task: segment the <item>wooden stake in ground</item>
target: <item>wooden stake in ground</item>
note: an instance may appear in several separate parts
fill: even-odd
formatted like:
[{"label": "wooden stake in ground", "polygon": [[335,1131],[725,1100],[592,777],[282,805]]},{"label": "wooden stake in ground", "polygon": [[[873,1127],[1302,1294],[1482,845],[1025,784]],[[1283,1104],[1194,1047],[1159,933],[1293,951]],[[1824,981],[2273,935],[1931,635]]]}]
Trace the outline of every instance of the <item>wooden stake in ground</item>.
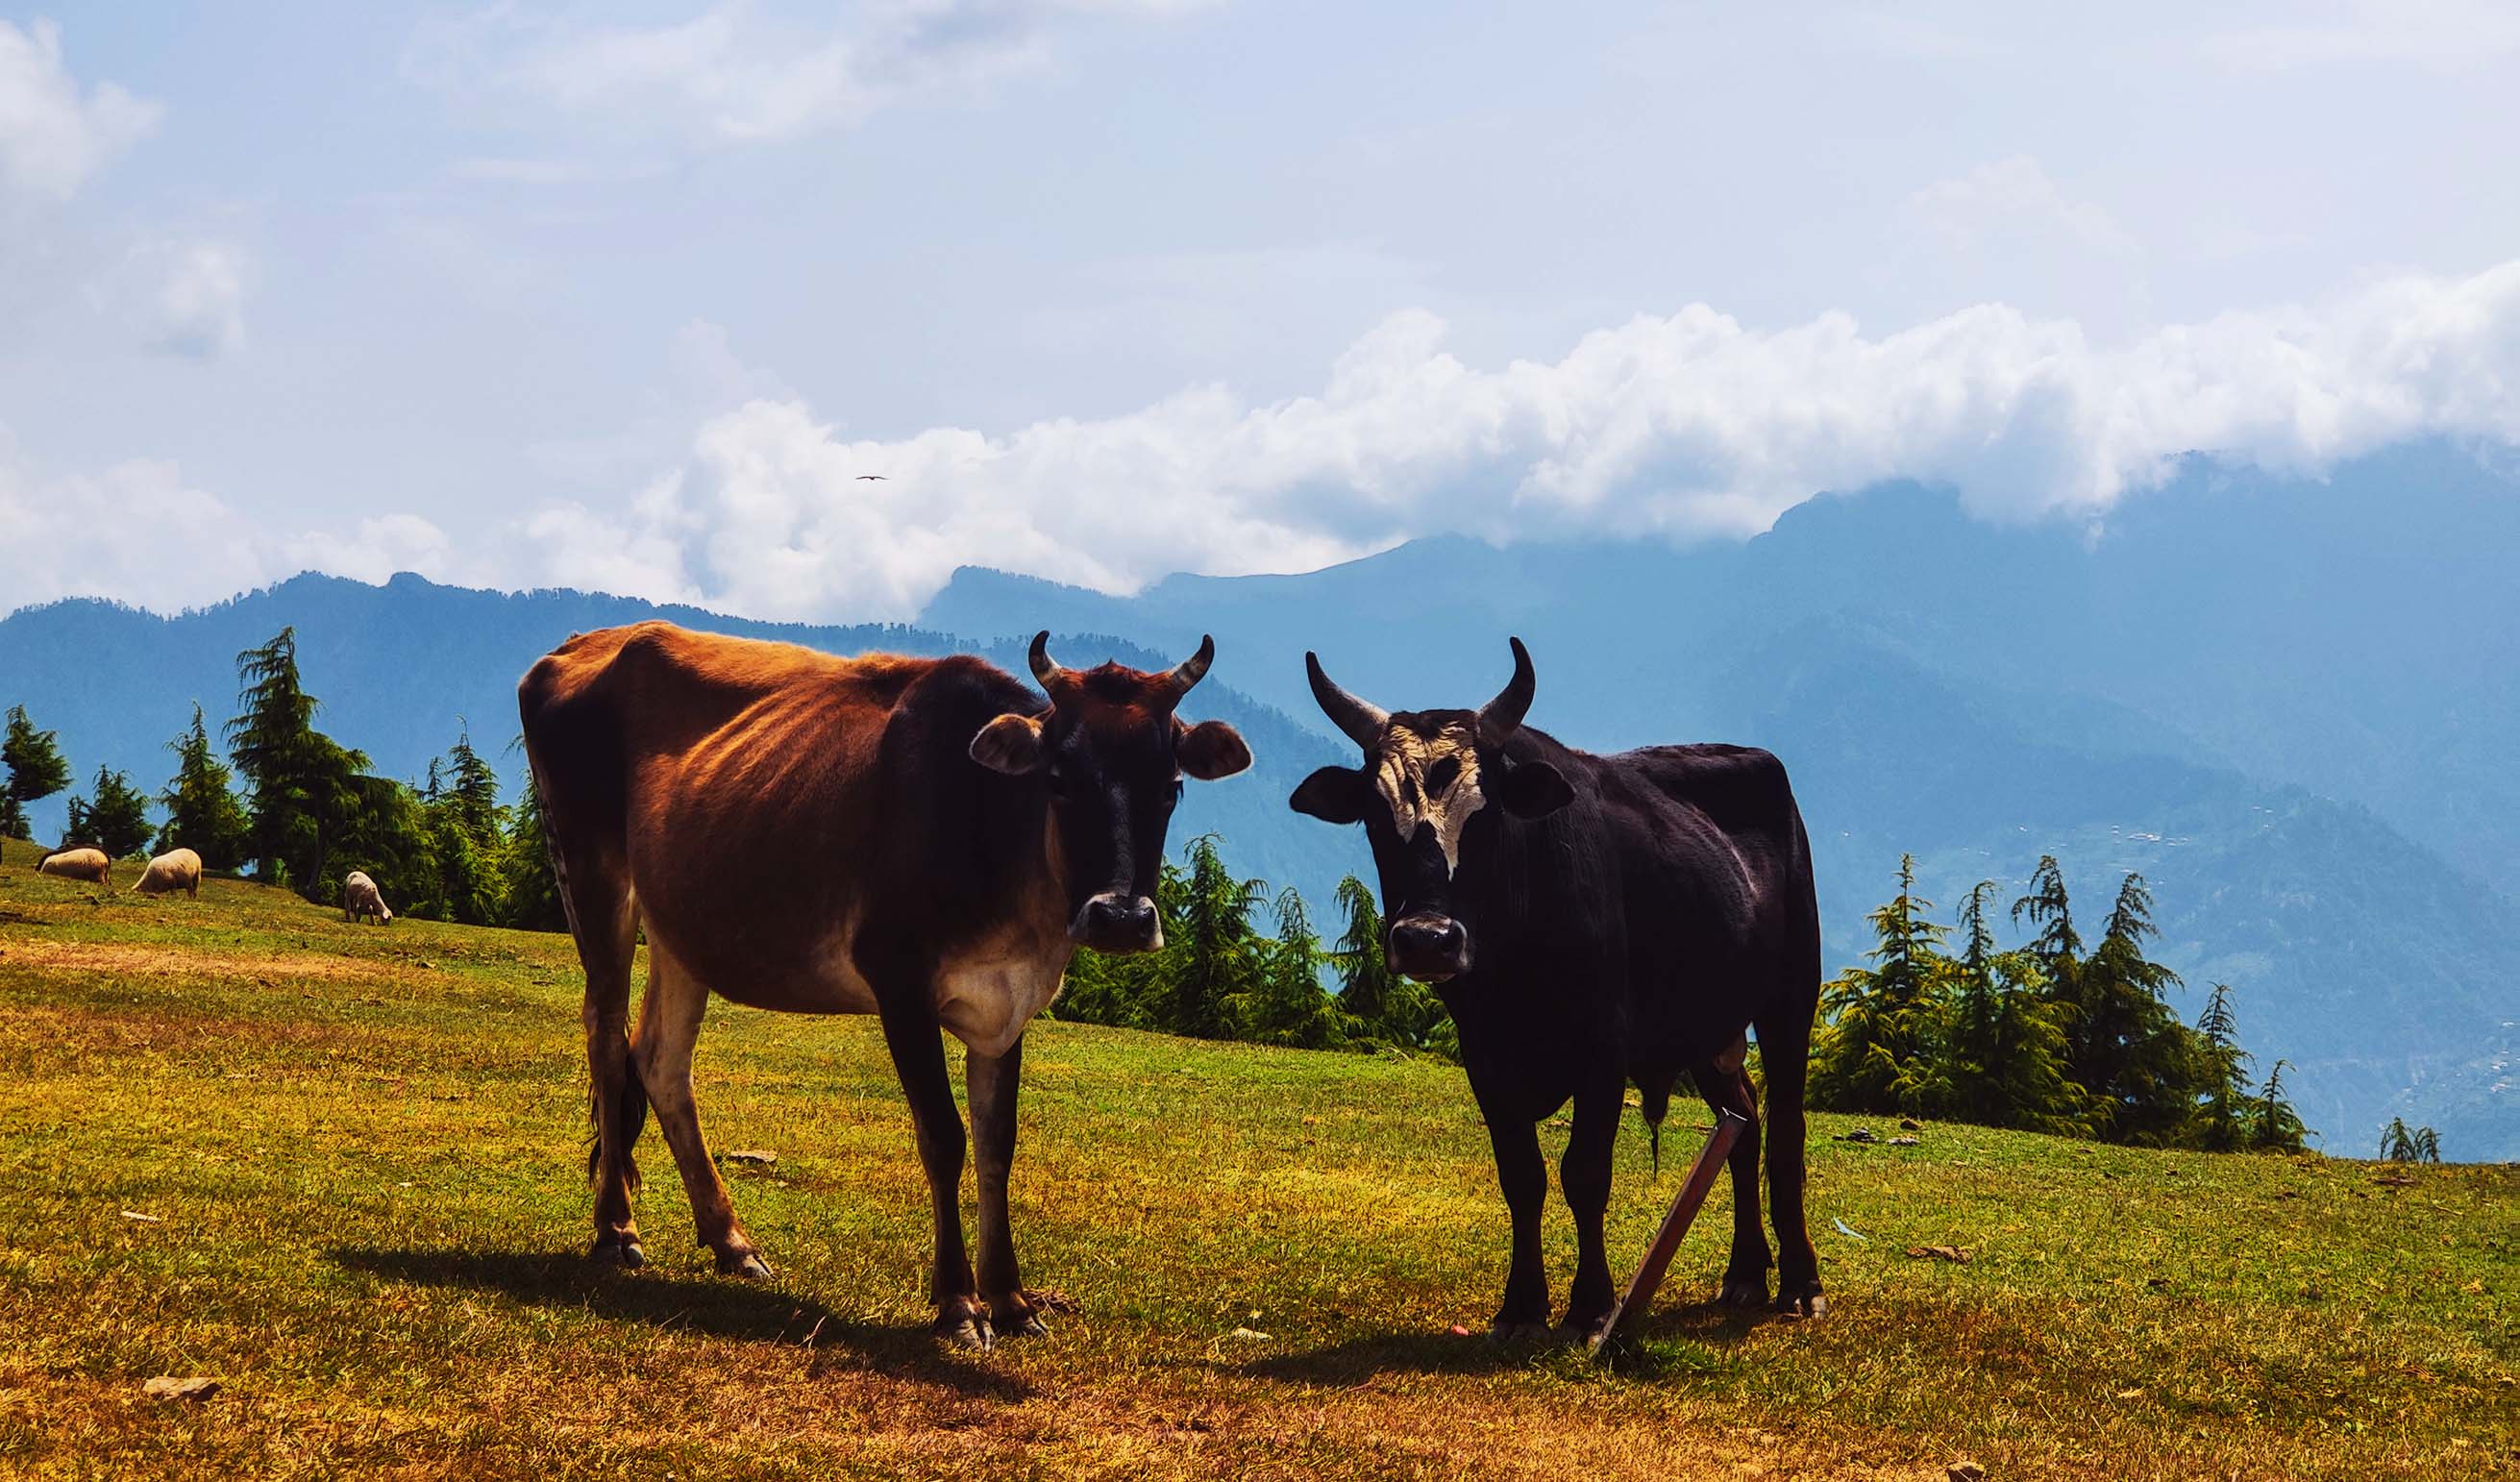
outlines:
[{"label": "wooden stake in ground", "polygon": [[1749,1125],[1747,1119],[1728,1110],[1718,1113],[1718,1119],[1626,1291],[1602,1323],[1590,1344],[1594,1358],[1601,1357],[1625,1319],[1642,1310],[1657,1289],[1681,1242],[1723,1168],[1737,1138]]}]

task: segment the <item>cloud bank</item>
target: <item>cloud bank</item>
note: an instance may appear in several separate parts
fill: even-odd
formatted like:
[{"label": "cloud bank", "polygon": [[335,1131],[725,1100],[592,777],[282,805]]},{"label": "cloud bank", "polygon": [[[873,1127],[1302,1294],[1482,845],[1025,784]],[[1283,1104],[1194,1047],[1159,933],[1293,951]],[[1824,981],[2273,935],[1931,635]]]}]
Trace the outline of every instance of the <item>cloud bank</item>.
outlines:
[{"label": "cloud bank", "polygon": [[2041,321],[1990,304],[1877,337],[1836,313],[1781,329],[1754,329],[1701,304],[1588,334],[1559,359],[1475,369],[1446,351],[1441,321],[1418,309],[1393,314],[1339,355],[1318,393],[1256,405],[1218,385],[1193,387],[1119,417],[1049,420],[1002,433],[942,427],[898,439],[853,438],[773,377],[721,366],[743,399],[699,420],[685,456],[614,503],[556,502],[460,542],[417,515],[382,516],[343,535],[263,533],[158,463],[48,481],[0,455],[0,527],[28,537],[0,545],[0,587],[28,601],[85,591],[168,609],[313,567],[375,580],[401,566],[447,579],[507,586],[575,585],[773,618],[907,619],[963,564],[986,564],[1119,592],[1179,569],[1221,574],[1310,569],[1418,536],[1742,538],[1813,494],[1905,477],[1951,485],[1985,518],[2097,517],[2126,493],[2159,483],[2186,452],[2300,474],[2411,436],[2453,435],[2520,444],[2520,260],[2470,277],[2390,277],[2318,303],[2231,313],[2101,347],[2071,321]]},{"label": "cloud bank", "polygon": [[2318,304],[2232,313],[2102,348],[2069,321],[2035,321],[2002,305],[1981,306],[1877,337],[1838,314],[1784,329],[1755,330],[1701,304],[1589,334],[1561,359],[1476,370],[1444,351],[1442,322],[1415,309],[1391,316],[1340,355],[1319,394],[1255,406],[1217,386],[1192,388],[1119,418],[1045,421],[1002,435],[941,427],[899,440],[850,439],[800,399],[757,399],[702,423],[687,458],[617,510],[559,505],[525,525],[538,578],[784,618],[908,618],[961,563],[988,564],[1121,592],[1177,569],[1228,574],[1310,568],[1421,535],[1743,537],[1815,493],[1905,477],[1949,484],[1988,518],[2097,515],[2128,491],[2159,482],[2188,451],[2301,473],[2407,437],[2448,433],[2520,442],[2520,261],[2466,278],[2390,278]]}]

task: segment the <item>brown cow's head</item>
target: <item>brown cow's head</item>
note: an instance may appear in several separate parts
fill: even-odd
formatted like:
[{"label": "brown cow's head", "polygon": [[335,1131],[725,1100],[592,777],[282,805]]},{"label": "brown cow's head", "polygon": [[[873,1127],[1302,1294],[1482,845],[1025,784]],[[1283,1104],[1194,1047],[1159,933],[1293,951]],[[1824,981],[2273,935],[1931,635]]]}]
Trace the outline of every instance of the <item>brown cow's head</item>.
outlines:
[{"label": "brown cow's head", "polygon": [[1219,720],[1187,725],[1173,713],[1181,698],[1203,677],[1214,657],[1213,639],[1203,638],[1196,654],[1169,672],[1148,673],[1109,662],[1084,672],[1063,668],[1048,657],[1046,630],[1030,645],[1030,668],[1053,703],[1046,715],[1001,715],[981,730],[968,748],[975,761],[1004,774],[1043,778],[1066,876],[1074,941],[1099,951],[1120,953],[1155,950],[1164,944],[1154,896],[1169,822],[1186,777],[1214,781],[1248,767],[1249,749],[1235,729]]},{"label": "brown cow's head", "polygon": [[1537,688],[1531,660],[1519,639],[1510,640],[1516,670],[1503,692],[1481,708],[1386,713],[1330,682],[1314,654],[1306,654],[1311,687],[1324,712],[1365,751],[1362,768],[1324,767],[1307,778],[1289,799],[1294,810],[1336,824],[1366,823],[1387,919],[1384,948],[1392,970],[1422,980],[1438,982],[1468,970],[1473,961],[1472,921],[1460,878],[1476,869],[1501,815],[1541,818],[1571,801],[1571,786],[1549,762],[1508,757],[1507,743],[1521,725]]}]

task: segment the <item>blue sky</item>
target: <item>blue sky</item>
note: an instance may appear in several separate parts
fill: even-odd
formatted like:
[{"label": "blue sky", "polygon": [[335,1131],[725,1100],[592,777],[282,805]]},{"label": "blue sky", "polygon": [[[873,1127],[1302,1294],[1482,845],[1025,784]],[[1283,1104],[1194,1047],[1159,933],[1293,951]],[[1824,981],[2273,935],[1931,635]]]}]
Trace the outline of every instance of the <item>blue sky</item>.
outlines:
[{"label": "blue sky", "polygon": [[965,561],[1124,590],[1171,570],[1300,569],[1427,533],[1738,538],[1816,490],[1903,475],[1950,480],[1991,517],[2095,517],[2187,448],[2302,469],[2418,432],[2520,439],[2520,193],[2509,189],[2507,141],[2520,137],[2520,12],[2488,4],[2125,6],[2062,17],[2024,6],[1344,6],[1185,0],[960,0],[811,7],[755,4],[0,8],[0,608],[82,592],[177,608],[315,566],[375,579],[406,565],[451,581],[598,586],[778,617],[905,617]]}]

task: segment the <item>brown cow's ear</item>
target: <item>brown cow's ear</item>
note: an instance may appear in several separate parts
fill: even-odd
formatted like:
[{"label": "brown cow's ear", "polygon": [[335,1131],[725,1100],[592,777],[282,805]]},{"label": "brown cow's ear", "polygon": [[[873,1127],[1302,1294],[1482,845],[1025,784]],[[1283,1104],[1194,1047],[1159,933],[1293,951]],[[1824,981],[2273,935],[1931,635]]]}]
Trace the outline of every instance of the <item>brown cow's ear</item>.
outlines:
[{"label": "brown cow's ear", "polygon": [[1203,781],[1213,781],[1241,772],[1250,766],[1253,759],[1245,741],[1232,726],[1220,721],[1209,720],[1188,727],[1176,719],[1176,755],[1183,774]]},{"label": "brown cow's ear", "polygon": [[1361,770],[1328,765],[1313,772],[1295,790],[1288,801],[1292,810],[1337,825],[1351,825],[1362,821],[1372,800],[1372,783]]},{"label": "brown cow's ear", "polygon": [[1040,769],[1043,759],[1042,725],[1039,719],[1012,713],[997,717],[977,733],[968,749],[972,759],[984,767],[1011,776],[1028,775]]}]

